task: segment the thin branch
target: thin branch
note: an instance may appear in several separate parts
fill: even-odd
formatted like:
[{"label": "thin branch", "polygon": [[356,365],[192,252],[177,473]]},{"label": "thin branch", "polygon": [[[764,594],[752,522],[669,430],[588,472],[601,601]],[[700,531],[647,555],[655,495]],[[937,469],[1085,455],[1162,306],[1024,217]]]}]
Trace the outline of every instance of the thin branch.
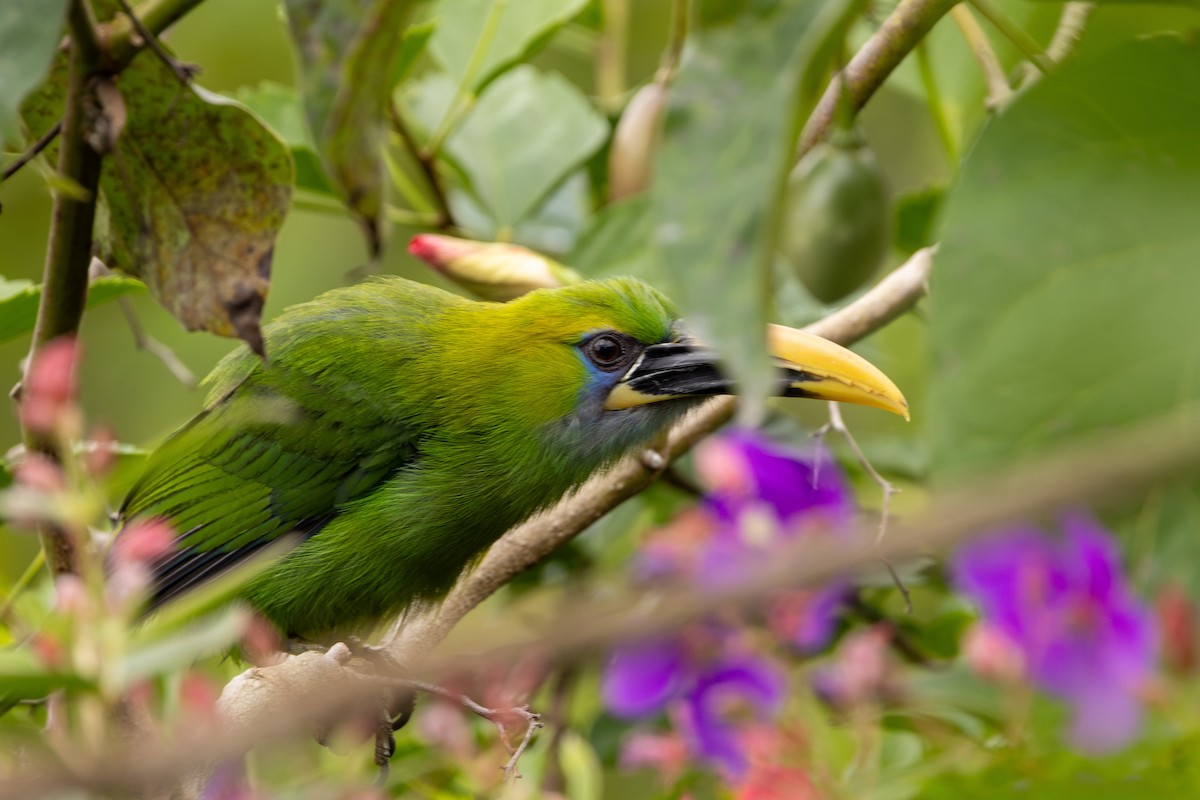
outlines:
[{"label": "thin branch", "polygon": [[155,37],[145,37],[139,32],[139,28],[155,35],[160,34],[204,0],[145,0],[126,15],[119,15],[99,28],[99,36],[103,49],[103,65],[107,71],[118,72],[128,65],[137,53]]},{"label": "thin branch", "polygon": [[1048,73],[1052,64],[1043,53],[1039,43],[1007,14],[990,0],[966,0],[982,15],[1007,39],[1043,74]]},{"label": "thin branch", "polygon": [[200,67],[195,64],[181,62],[166,51],[154,33],[147,29],[127,0],[118,0],[119,4],[141,39],[154,53],[164,65],[168,67],[183,86],[189,86],[196,74],[200,73]]},{"label": "thin branch", "polygon": [[840,404],[836,402],[828,402],[829,421],[813,434],[820,441],[831,431],[840,435],[850,448],[858,463],[867,473],[870,478],[880,487],[882,496],[879,527],[877,536],[881,541],[886,532],[889,518],[891,496],[901,491],[878,472],[865,454],[846,424],[842,415]]},{"label": "thin branch", "polygon": [[964,5],[960,5],[951,10],[951,16],[958,27],[981,70],[984,76],[988,91],[986,103],[989,110],[997,110],[1005,106],[1015,93],[986,34],[968,7]]},{"label": "thin branch", "polygon": [[[1074,48],[1095,7],[1095,3],[1073,1],[1065,4],[1059,22],[1048,46],[1045,51],[1045,57],[1053,64],[1058,64],[1068,57]],[[1026,64],[1026,70],[1020,84],[1021,91],[1027,88],[1040,78],[1041,74],[1030,65]]]},{"label": "thin branch", "polygon": [[923,40],[916,47],[916,55],[919,73],[926,96],[926,104],[936,131],[946,153],[947,160],[953,169],[958,163],[957,144],[947,117],[927,43]]},{"label": "thin branch", "polygon": [[842,91],[841,84],[845,81],[846,91],[853,109],[859,111],[891,73],[934,25],[940,19],[956,4],[959,0],[901,0],[879,28],[854,56],[844,70],[833,79],[804,127],[796,156],[797,160],[820,142],[835,119]]},{"label": "thin branch", "polygon": [[5,168],[0,175],[0,184],[10,178],[47,148],[62,131],[62,120],[59,120],[35,142],[19,157]]},{"label": "thin branch", "polygon": [[194,374],[178,357],[171,348],[146,333],[140,322],[135,308],[129,298],[123,297],[117,299],[133,338],[135,347],[158,359],[163,364],[173,377],[189,389],[197,388],[198,382]]},{"label": "thin branch", "polygon": [[[531,742],[535,732],[543,726],[541,715],[531,711],[528,705],[505,708],[490,708],[483,706],[466,695],[457,693],[438,685],[422,681],[403,679],[398,682],[400,685],[437,696],[460,705],[496,726],[501,741],[510,755],[509,759],[502,768],[507,779],[521,778],[517,763]],[[507,718],[516,716],[526,722],[526,728],[521,742],[515,748],[508,742],[508,725]]]},{"label": "thin branch", "polygon": [[[81,194],[58,191],[54,196],[50,239],[44,268],[42,293],[32,341],[31,354],[58,337],[76,333],[86,304],[93,230],[102,157],[89,143],[100,106],[95,90],[99,51],[89,7],[84,0],[72,0],[69,12],[71,39],[68,61],[68,80],[57,167],[58,174],[79,186]],[[63,529],[43,524],[40,534],[47,562],[53,575],[75,570],[72,540]],[[52,442],[25,430],[24,441],[28,450],[54,455],[55,446]]]},{"label": "thin branch", "polygon": [[[489,551],[478,567],[463,579],[437,607],[423,616],[396,623],[384,646],[393,657],[402,663],[419,659],[437,645],[463,616],[517,575],[531,567],[622,502],[638,493],[653,481],[658,471],[647,468],[644,456],[625,459],[607,473],[592,479],[554,508],[507,533]],[[927,248],[919,251],[864,296],[807,329],[842,344],[857,341],[911,308],[925,294],[933,249]],[[710,401],[674,427],[660,453],[665,457],[659,470],[732,418],[736,405],[733,398],[723,397]]]},{"label": "thin branch", "polygon": [[424,152],[417,142],[394,100],[387,104],[392,127],[403,143],[405,148],[416,162],[424,175],[437,209],[438,216],[432,226],[440,230],[448,230],[457,226],[448,201],[448,194],[437,171],[436,155]]},{"label": "thin branch", "polygon": [[689,0],[673,0],[672,7],[672,22],[667,49],[664,54],[663,61],[655,76],[655,81],[663,86],[667,86],[672,80],[679,67],[688,35],[690,6]]},{"label": "thin branch", "polygon": [[1074,48],[1088,20],[1095,9],[1095,3],[1073,1],[1065,4],[1058,24],[1050,42],[1045,51],[1046,58],[1056,64],[1064,60]]}]

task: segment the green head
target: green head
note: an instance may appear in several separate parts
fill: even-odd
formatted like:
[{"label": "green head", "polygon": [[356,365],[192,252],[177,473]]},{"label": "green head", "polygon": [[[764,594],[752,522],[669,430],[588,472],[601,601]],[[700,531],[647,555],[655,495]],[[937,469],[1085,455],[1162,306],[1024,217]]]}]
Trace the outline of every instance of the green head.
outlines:
[{"label": "green head", "polygon": [[[455,323],[447,358],[465,389],[487,405],[467,415],[491,430],[541,430],[546,445],[563,444],[572,452],[605,460],[648,438],[707,396],[734,393],[734,388],[722,372],[715,351],[692,340],[674,305],[658,291],[633,278],[619,278],[535,291],[506,304],[468,303],[459,307],[464,318]],[[767,342],[779,366],[779,394],[856,402],[907,413],[901,394],[882,373],[853,353],[818,337],[773,326]]]}]

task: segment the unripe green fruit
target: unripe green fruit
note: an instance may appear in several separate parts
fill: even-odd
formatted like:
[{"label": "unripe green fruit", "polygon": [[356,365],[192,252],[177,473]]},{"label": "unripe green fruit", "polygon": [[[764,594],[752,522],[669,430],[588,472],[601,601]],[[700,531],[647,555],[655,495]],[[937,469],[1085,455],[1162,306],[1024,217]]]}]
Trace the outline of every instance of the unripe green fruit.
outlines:
[{"label": "unripe green fruit", "polygon": [[829,303],[839,300],[864,284],[875,274],[887,253],[890,241],[890,216],[887,191],[882,172],[872,153],[859,136],[851,132],[839,132],[804,156],[789,176],[785,225],[782,237],[782,252],[801,281],[819,301]]}]

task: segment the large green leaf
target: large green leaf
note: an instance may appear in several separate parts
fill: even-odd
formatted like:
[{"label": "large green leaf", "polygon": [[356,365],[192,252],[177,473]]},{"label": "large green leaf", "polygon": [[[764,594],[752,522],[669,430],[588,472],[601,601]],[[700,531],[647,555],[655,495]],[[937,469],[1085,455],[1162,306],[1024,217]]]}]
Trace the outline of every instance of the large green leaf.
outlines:
[{"label": "large green leaf", "polygon": [[17,116],[21,101],[42,79],[52,63],[56,47],[62,35],[66,0],[5,0],[0,6],[0,141],[17,140]]},{"label": "large green leaf", "polygon": [[[38,305],[41,297],[41,286],[25,279],[7,280],[0,276],[0,344],[31,333],[35,326]],[[118,275],[111,275],[98,278],[89,284],[87,303],[88,308],[113,300],[123,295],[143,290],[145,285],[135,279]]]},{"label": "large green leaf", "polygon": [[322,194],[335,194],[334,189],[325,173],[315,144],[307,127],[299,94],[295,88],[271,82],[262,82],[252,87],[243,87],[233,94],[233,98],[244,105],[256,114],[288,144],[296,168],[295,187]]},{"label": "large green leaf", "polygon": [[[96,245],[105,263],[141,279],[158,299],[189,330],[204,329],[223,336],[239,336],[257,349],[261,344],[260,319],[268,288],[275,240],[290,205],[294,169],[285,143],[238,103],[191,85],[186,86],[152,53],[142,53],[121,74],[110,97],[110,129],[120,133],[104,161],[100,185],[103,198],[96,224]],[[61,112],[65,87],[65,65],[60,57],[51,76],[21,108],[26,124],[35,135],[45,132]]]},{"label": "large green leaf", "polygon": [[447,142],[449,151],[466,173],[474,192],[500,229],[510,228],[527,216],[566,175],[601,146],[607,135],[608,125],[577,88],[555,73],[541,73],[530,66],[520,66],[495,81],[482,96],[468,119]]},{"label": "large green leaf", "polygon": [[476,94],[506,69],[523,60],[535,50],[556,30],[575,16],[588,4],[586,0],[439,0],[434,13],[438,26],[430,42],[430,50],[454,83],[470,94]]},{"label": "large green leaf", "polygon": [[388,107],[394,78],[398,76],[402,57],[409,66],[427,39],[425,29],[405,46],[401,33],[415,3],[405,0],[287,0],[288,18],[301,65],[301,83],[308,120],[329,175],[362,225],[373,255],[381,249],[380,226],[383,207],[384,167],[382,150],[388,126]]},{"label": "large green leaf", "polygon": [[966,163],[960,183],[950,198],[933,285],[935,308],[932,336],[936,364],[929,408],[935,475],[946,478],[983,470],[1086,433],[1138,420],[1200,399],[1200,267],[1196,266],[1200,243],[1200,93],[1200,48],[1161,38],[1120,47],[1103,57],[1070,64],[1035,88],[988,128]]},{"label": "large green leaf", "polygon": [[700,336],[720,348],[751,409],[757,408],[770,390],[773,377],[764,342],[773,263],[785,182],[802,120],[812,100],[809,68],[820,54],[825,54],[831,31],[843,28],[849,3],[801,0],[774,5],[760,14],[743,15],[736,25],[698,32],[673,86],[651,194],[657,226],[655,232],[669,289]]},{"label": "large green leaf", "polygon": [[[1095,57],[1067,64],[1024,97],[985,131],[948,202],[943,241],[934,273],[932,338],[934,366],[927,417],[932,438],[933,477],[946,482],[1033,457],[1064,443],[1200,402],[1200,265],[1200,227],[1200,47],[1162,38],[1125,44]],[[1193,582],[1197,577],[1196,525],[1200,524],[1200,506],[1194,486],[1178,486],[1155,493],[1124,522],[1139,575],[1154,581],[1167,574]]]}]

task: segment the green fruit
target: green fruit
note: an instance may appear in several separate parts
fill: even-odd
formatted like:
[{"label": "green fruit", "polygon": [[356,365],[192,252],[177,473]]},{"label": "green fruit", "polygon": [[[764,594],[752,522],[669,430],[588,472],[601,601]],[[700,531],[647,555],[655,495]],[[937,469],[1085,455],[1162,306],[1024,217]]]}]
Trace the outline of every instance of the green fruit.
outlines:
[{"label": "green fruit", "polygon": [[863,285],[876,273],[888,251],[890,241],[888,195],[882,172],[872,153],[859,136],[852,132],[839,132],[804,156],[789,176],[785,225],[782,237],[782,253],[806,287],[820,302],[831,303],[844,297]]}]

